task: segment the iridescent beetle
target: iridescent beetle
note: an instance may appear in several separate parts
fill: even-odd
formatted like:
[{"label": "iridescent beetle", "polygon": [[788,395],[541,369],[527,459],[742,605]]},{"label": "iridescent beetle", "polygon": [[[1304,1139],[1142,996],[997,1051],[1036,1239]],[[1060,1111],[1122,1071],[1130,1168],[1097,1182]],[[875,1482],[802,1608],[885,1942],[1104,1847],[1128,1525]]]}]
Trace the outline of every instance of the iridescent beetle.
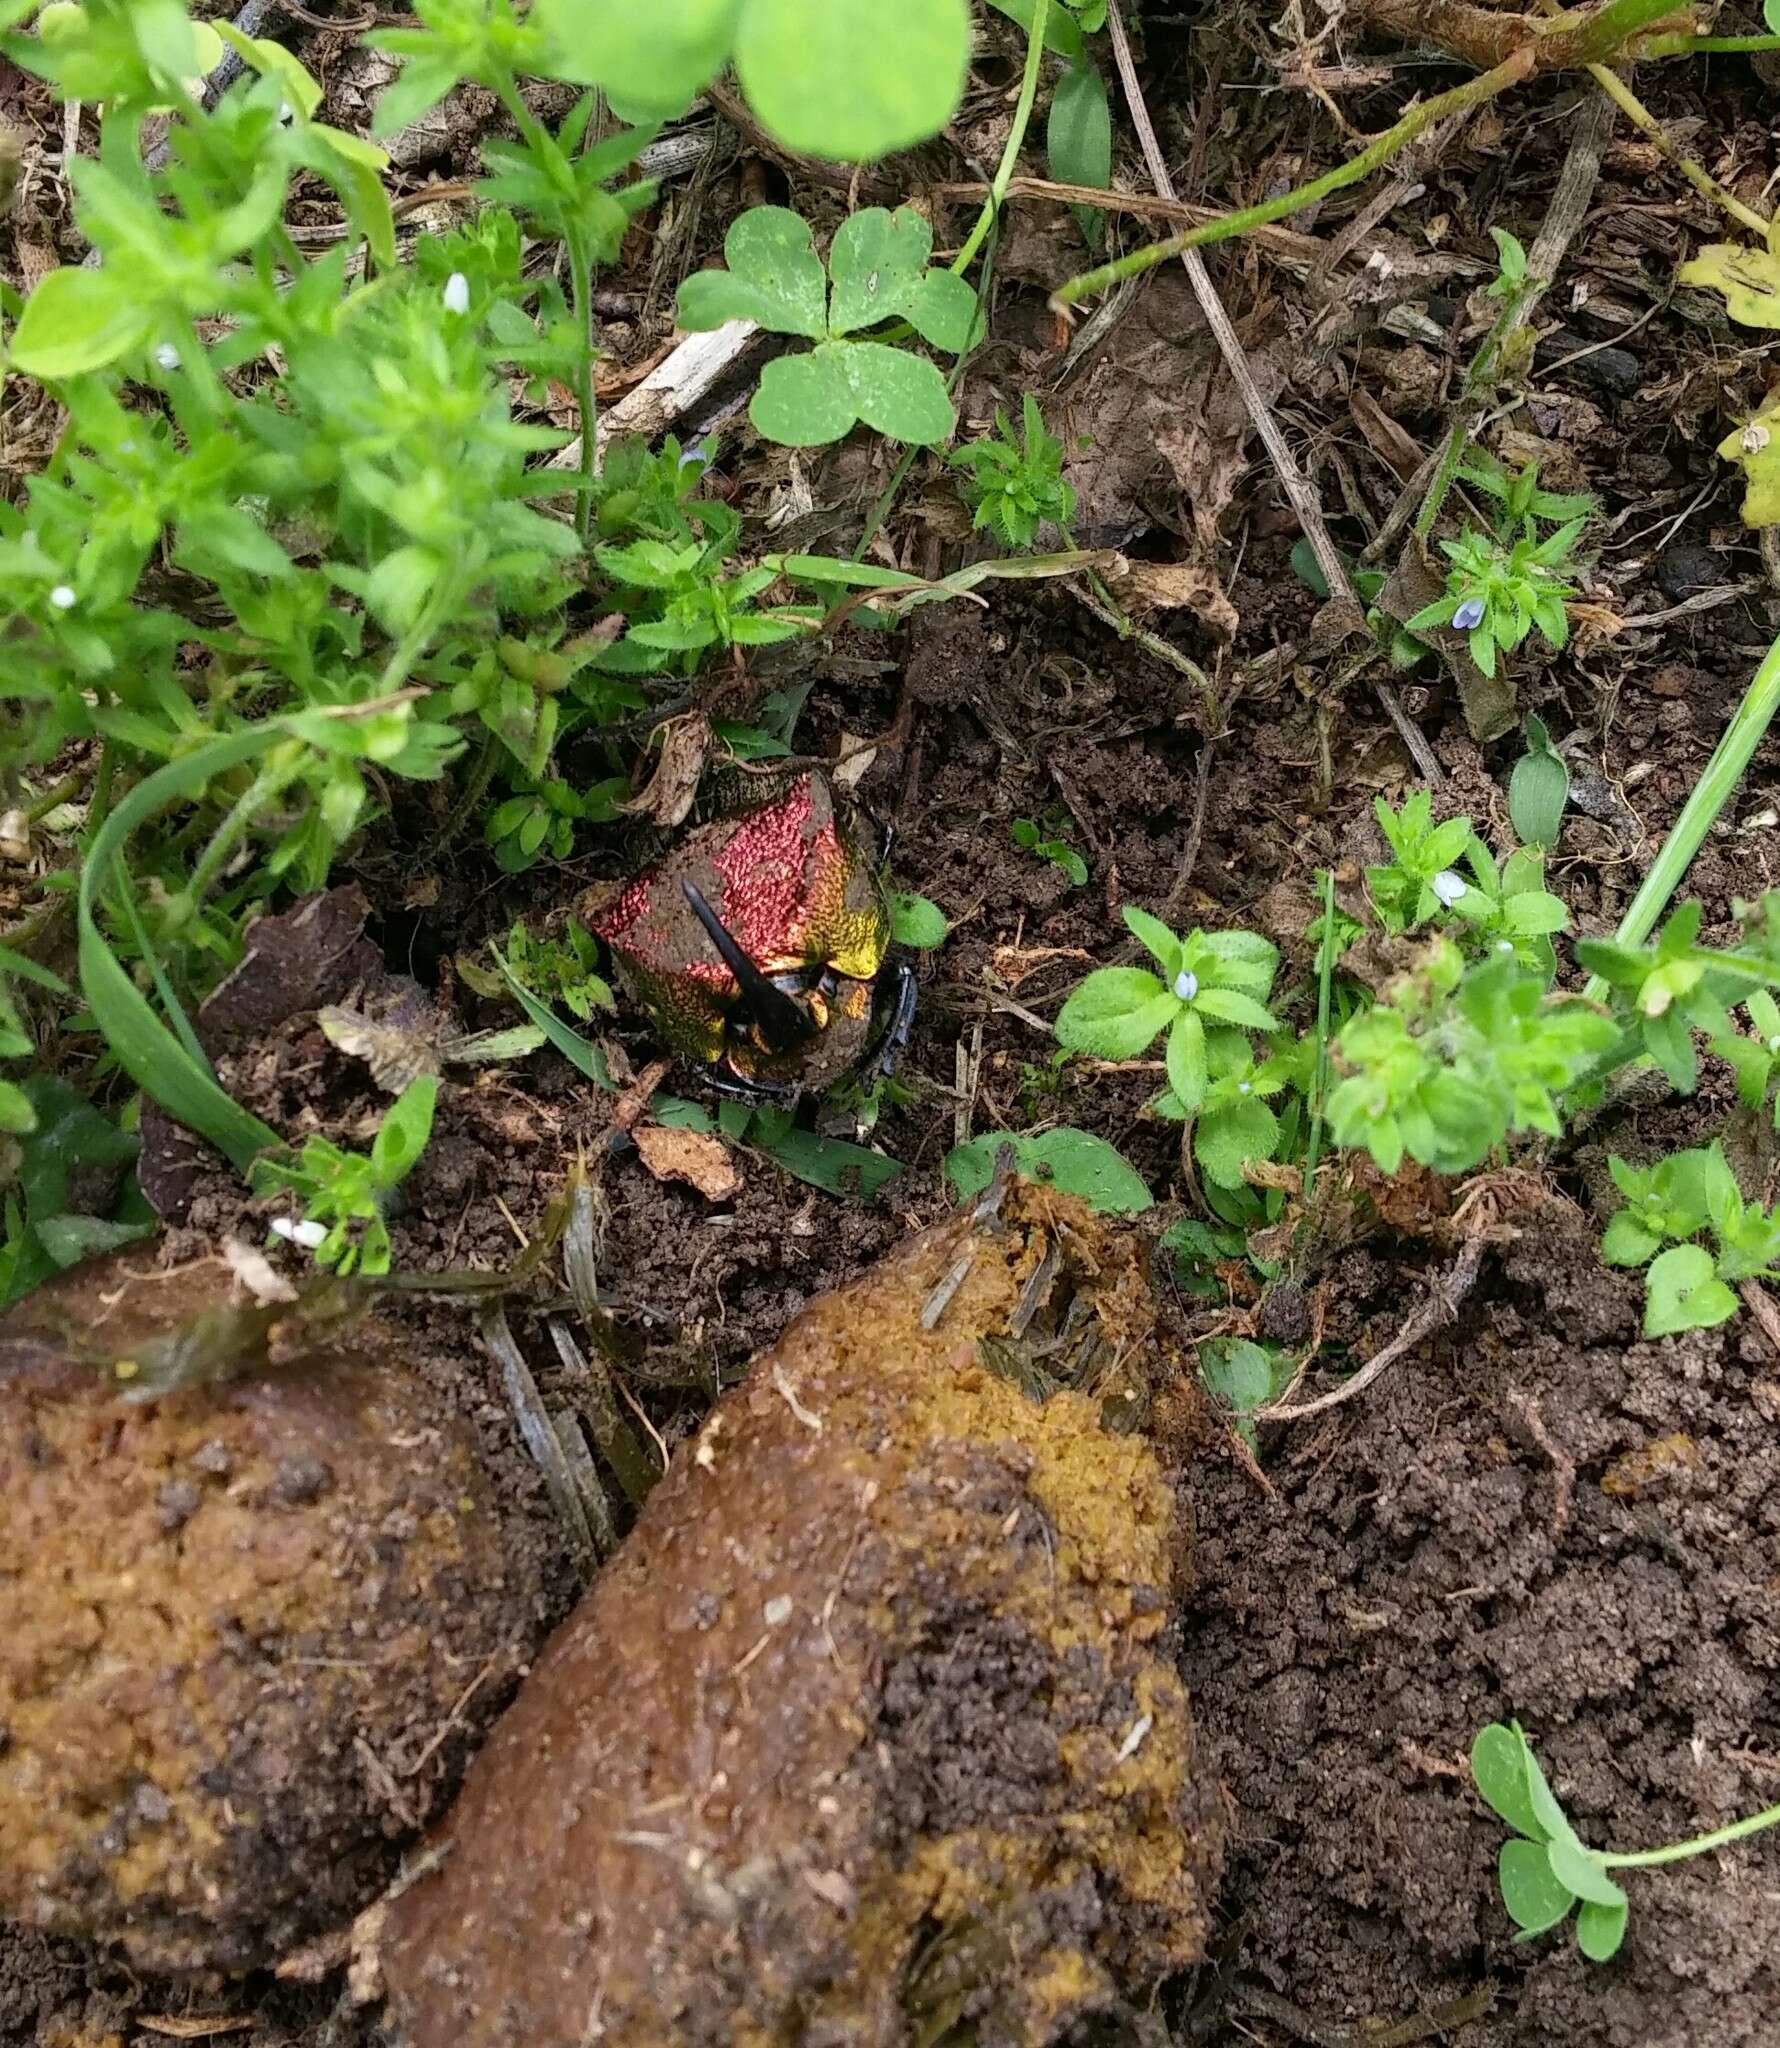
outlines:
[{"label": "iridescent beetle", "polygon": [[825,1090],[852,1071],[887,1072],[907,1040],[915,1006],[915,981],[908,963],[892,951],[892,917],[880,861],[866,851],[857,820],[820,773],[806,770],[755,805],[702,824],[590,919],[627,991],[671,1048],[705,1065],[719,1093],[780,1103]]}]

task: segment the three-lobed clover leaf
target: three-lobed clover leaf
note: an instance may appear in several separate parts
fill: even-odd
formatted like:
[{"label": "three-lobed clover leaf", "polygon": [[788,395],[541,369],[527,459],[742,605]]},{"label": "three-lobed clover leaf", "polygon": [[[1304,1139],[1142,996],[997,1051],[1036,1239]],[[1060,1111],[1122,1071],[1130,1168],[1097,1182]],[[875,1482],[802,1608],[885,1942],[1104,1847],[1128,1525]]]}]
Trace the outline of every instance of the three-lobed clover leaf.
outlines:
[{"label": "three-lobed clover leaf", "polygon": [[529,20],[548,52],[541,60],[550,75],[601,86],[625,117],[664,118],[684,113],[694,95],[732,59],[743,94],[774,139],[801,153],[859,163],[923,141],[946,125],[963,94],[971,28],[965,0],[901,0],[893,10],[877,0],[649,0],[534,0]]},{"label": "three-lobed clover leaf", "polygon": [[860,338],[864,331],[892,320],[906,321],[924,341],[954,354],[968,346],[977,312],[975,293],[960,277],[930,268],[931,228],[911,208],[868,208],[851,216],[835,234],[825,273],[807,222],[790,209],[760,206],[734,221],[725,239],[726,269],[698,272],[683,282],[679,297],[679,324],[699,332],[739,319],[816,343],[807,353],[780,356],[765,367],[749,416],[764,437],[791,446],[820,446],[838,440],[860,421],[894,440],[929,446],[951,433],[955,416],[944,378],[932,361],[885,341]]}]

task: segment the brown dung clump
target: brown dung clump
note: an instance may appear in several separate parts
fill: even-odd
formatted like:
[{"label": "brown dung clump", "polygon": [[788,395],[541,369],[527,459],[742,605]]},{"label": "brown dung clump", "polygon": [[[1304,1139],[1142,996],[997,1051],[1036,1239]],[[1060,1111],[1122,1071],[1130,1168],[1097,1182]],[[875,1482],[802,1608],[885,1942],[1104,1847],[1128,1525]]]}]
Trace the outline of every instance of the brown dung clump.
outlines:
[{"label": "brown dung clump", "polygon": [[[423,1824],[518,1660],[535,1596],[470,1435],[410,1369],[376,1318],[313,1324],[296,1310],[262,1311],[220,1259],[165,1270],[133,1251],[81,1267],[29,1297],[0,1324],[0,1882],[0,1913],[43,1931],[119,1942],[135,1965],[160,1970],[255,1967],[358,1909],[388,1871],[388,1837]],[[201,1379],[161,1398],[131,1401],[119,1389],[194,1333],[217,1370],[228,1331],[251,1351],[246,1376]]]},{"label": "brown dung clump", "polygon": [[[1196,1769],[1189,1701],[1164,1645],[1185,1542],[1171,1492],[1149,1444],[1102,1419],[1180,1387],[1180,1362],[1159,1338],[1138,1248],[1068,1198],[1015,1184],[1001,1198],[918,1237],[853,1283],[814,1302],[673,1460],[629,1539],[556,1638],[473,1768],[432,1870],[390,1905],[381,1952],[395,2023],[406,2048],[860,2048],[931,2042],[965,2019],[978,2042],[1032,2048],[1202,1954],[1222,1844],[1217,1788]],[[1061,1378],[1093,1390],[1028,1394]]]}]

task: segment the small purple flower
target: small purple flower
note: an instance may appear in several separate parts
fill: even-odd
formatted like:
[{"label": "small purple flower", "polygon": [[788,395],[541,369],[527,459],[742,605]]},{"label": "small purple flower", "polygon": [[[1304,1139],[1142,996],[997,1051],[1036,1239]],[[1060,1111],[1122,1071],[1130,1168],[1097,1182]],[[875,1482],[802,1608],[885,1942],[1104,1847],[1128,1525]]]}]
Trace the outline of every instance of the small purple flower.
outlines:
[{"label": "small purple flower", "polygon": [[1452,623],[1458,630],[1469,631],[1482,624],[1487,610],[1483,598],[1474,596],[1463,601],[1454,613]]}]

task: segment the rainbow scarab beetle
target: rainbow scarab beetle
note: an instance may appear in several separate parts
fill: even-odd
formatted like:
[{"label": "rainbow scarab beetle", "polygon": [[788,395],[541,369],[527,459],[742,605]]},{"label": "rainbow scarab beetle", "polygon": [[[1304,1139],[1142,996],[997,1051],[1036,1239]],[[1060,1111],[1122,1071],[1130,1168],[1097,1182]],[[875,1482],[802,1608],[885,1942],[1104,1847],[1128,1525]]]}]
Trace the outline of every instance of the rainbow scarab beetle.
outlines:
[{"label": "rainbow scarab beetle", "polygon": [[817,770],[769,786],[766,798],[698,826],[589,919],[626,991],[672,1049],[703,1064],[719,1093],[780,1103],[825,1090],[851,1072],[886,1072],[907,1040],[915,1004],[915,977],[892,946],[892,916],[880,856],[867,851],[859,818]]}]

